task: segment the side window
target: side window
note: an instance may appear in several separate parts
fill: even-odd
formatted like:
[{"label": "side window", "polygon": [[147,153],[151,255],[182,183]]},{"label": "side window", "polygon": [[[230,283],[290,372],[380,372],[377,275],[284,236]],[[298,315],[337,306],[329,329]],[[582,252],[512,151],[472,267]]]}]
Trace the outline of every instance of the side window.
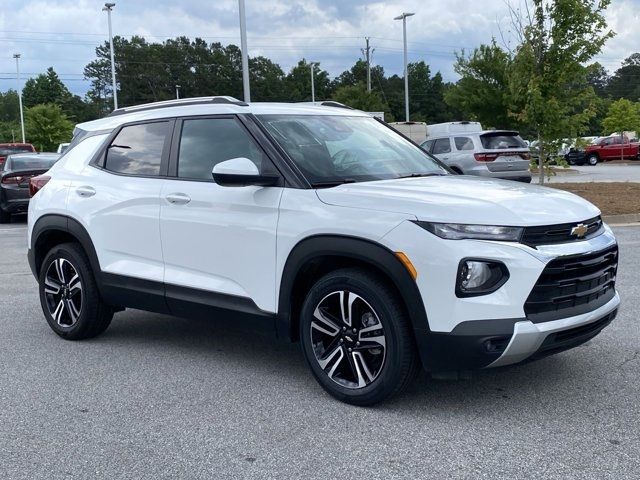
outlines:
[{"label": "side window", "polygon": [[450,153],[451,151],[451,146],[450,139],[448,138],[441,138],[436,140],[434,146],[433,151],[432,153],[437,155],[438,154]]},{"label": "side window", "polygon": [[456,148],[458,151],[473,150],[474,150],[474,146],[473,141],[470,137],[455,137],[455,140],[454,138]]},{"label": "side window", "polygon": [[146,176],[156,176],[160,174],[161,161],[165,140],[170,130],[170,123],[165,121],[127,126],[123,127],[111,143],[107,151],[105,169],[118,173]]},{"label": "side window", "polygon": [[427,141],[422,143],[421,147],[428,152],[431,152],[432,147],[435,141],[436,140],[427,140]]},{"label": "side window", "polygon": [[229,118],[184,119],[182,128],[178,159],[178,170],[177,174],[179,178],[212,180],[212,170],[215,165],[223,161],[239,157],[245,157],[253,161],[260,171],[265,161],[263,153],[237,120]]},{"label": "side window", "polygon": [[603,146],[607,146],[612,144],[612,139],[609,137],[602,140],[601,145]]}]

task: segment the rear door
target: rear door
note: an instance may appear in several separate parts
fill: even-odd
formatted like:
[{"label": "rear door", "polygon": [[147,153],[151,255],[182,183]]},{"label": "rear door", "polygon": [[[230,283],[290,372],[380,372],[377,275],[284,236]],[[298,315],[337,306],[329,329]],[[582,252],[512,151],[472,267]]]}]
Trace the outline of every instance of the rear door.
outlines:
[{"label": "rear door", "polygon": [[431,153],[444,163],[447,165],[450,165],[450,155],[452,151],[451,144],[451,139],[448,137],[443,137],[441,138],[435,139]]},{"label": "rear door", "polygon": [[161,193],[160,232],[165,263],[165,285],[168,303],[173,313],[179,314],[190,303],[203,303],[215,306],[228,302],[238,305],[257,306],[261,311],[276,312],[275,278],[276,236],[279,203],[284,187],[261,187],[257,186],[223,187],[213,182],[212,171],[215,164],[232,158],[245,157],[253,161],[262,173],[277,173],[269,158],[239,119],[234,116],[215,116],[178,119],[175,129],[168,180],[164,180]]},{"label": "rear door", "polygon": [[164,269],[159,233],[161,174],[166,171],[173,120],[164,120],[125,125],[115,133],[108,144],[93,161],[72,182],[68,199],[68,210],[75,213],[92,238],[102,271],[117,275],[153,281],[160,285],[163,279]]}]

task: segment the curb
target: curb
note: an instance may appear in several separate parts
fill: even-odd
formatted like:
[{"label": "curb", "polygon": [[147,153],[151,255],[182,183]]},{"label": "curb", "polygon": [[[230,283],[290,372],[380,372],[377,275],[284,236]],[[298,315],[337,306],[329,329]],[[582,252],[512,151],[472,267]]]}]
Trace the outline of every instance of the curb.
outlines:
[{"label": "curb", "polygon": [[634,224],[640,222],[640,213],[633,214],[629,214],[613,215],[601,216],[604,222],[610,225],[617,226]]}]

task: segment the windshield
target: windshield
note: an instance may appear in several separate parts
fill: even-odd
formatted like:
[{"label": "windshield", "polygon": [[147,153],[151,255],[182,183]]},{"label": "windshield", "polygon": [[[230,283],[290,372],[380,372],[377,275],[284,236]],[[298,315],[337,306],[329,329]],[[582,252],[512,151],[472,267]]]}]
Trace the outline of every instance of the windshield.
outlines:
[{"label": "windshield", "polygon": [[317,115],[262,115],[258,116],[267,129],[312,184],[318,186],[345,183],[399,178],[413,176],[444,175],[448,173],[447,169],[434,158],[392,130],[370,117],[360,117]]}]

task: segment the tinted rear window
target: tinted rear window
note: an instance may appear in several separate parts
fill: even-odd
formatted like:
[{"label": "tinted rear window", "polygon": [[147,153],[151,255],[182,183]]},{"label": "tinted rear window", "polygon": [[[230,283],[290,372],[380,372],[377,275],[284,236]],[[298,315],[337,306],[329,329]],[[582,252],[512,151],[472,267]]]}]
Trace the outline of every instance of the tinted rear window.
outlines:
[{"label": "tinted rear window", "polygon": [[30,147],[22,146],[3,146],[1,147],[0,148],[0,155],[5,156],[3,155],[8,155],[18,153],[32,152],[34,150]]},{"label": "tinted rear window", "polygon": [[492,133],[481,135],[481,141],[484,149],[498,149],[521,148],[527,148],[526,144],[518,134],[498,133],[495,134]]},{"label": "tinted rear window", "polygon": [[58,159],[36,158],[10,158],[6,167],[7,170],[11,170],[15,171],[22,170],[48,170]]}]

